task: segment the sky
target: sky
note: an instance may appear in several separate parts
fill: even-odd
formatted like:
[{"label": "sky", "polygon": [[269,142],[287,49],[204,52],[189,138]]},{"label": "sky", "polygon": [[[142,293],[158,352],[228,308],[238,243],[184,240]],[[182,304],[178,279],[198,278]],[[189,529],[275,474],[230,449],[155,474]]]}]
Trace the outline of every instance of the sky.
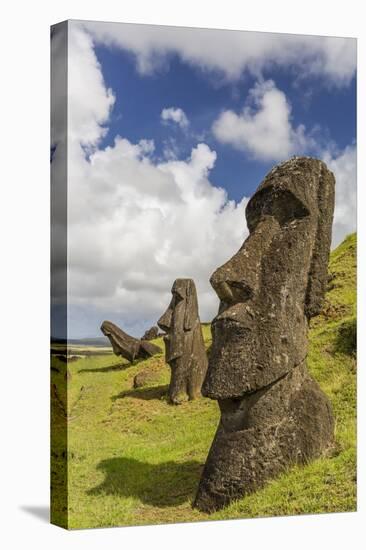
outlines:
[{"label": "sky", "polygon": [[[356,229],[356,43],[354,39],[110,23],[71,21],[68,25],[68,104],[67,137],[68,179],[68,338],[94,337],[101,334],[99,328],[104,319],[110,320],[137,337],[156,322],[169,303],[172,284],[177,277],[193,277],[197,288],[201,320],[208,321],[217,313],[218,299],[208,283],[211,273],[236,252],[248,234],[245,218],[245,206],[257,187],[273,166],[295,155],[315,156],[325,161],[336,177],[336,202],[332,246],[339,244],[345,236]],[[55,131],[52,137],[52,164],[55,171],[65,151]],[[53,37],[53,55],[57,55],[57,38]]]}]

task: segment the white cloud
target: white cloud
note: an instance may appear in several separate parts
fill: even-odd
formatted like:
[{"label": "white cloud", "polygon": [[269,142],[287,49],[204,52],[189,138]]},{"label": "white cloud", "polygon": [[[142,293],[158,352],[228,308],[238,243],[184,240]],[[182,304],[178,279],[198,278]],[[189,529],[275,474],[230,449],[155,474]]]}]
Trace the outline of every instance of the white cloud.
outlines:
[{"label": "white cloud", "polygon": [[106,130],[103,126],[107,121],[115,100],[113,92],[105,86],[99,63],[95,55],[91,37],[76,25],[69,24],[70,30],[68,38],[69,53],[68,58],[68,91],[69,95],[68,112],[68,139],[79,143],[87,148],[95,147],[105,134]]},{"label": "white cloud", "polygon": [[[105,132],[114,99],[113,92],[106,88],[90,37],[75,24],[69,24],[69,104],[68,179],[69,335],[77,337],[97,334],[100,321],[108,317],[138,336],[158,318],[169,302],[171,285],[176,277],[191,277],[196,281],[202,319],[210,320],[216,312],[218,300],[208,281],[213,270],[229,258],[240,246],[247,233],[244,211],[247,199],[238,204],[228,200],[225,191],[212,185],[210,176],[217,154],[202,142],[193,149],[189,158],[178,160],[174,158],[158,163],[153,159],[154,143],[145,139],[135,144],[122,137],[117,137],[113,145],[103,149],[97,146]],[[336,239],[353,229],[352,218],[354,211],[349,184],[355,177],[355,148],[348,148],[338,156],[328,154],[325,159],[337,176],[337,202],[335,232]],[[253,93],[252,100],[260,103],[260,85]],[[286,114],[287,103],[277,95],[275,99],[282,105],[282,112]],[[58,162],[63,150],[56,148],[54,163]],[[301,139],[301,130],[290,128]],[[267,84],[267,93],[276,91]]]},{"label": "white cloud", "polygon": [[212,129],[215,136],[220,142],[232,145],[236,149],[244,151],[261,160],[283,160],[295,153],[300,154],[314,145],[313,141],[305,132],[305,128],[302,124],[295,128],[291,125],[291,107],[284,93],[277,89],[273,80],[258,83],[250,91],[245,105],[241,113],[237,114],[230,110],[224,111],[214,123]]},{"label": "white cloud", "polygon": [[199,144],[188,159],[154,165],[139,143],[135,145],[119,137],[113,146],[94,152],[88,161],[81,150],[75,151],[71,161],[69,193],[69,281],[70,303],[80,306],[90,305],[114,314],[118,312],[125,326],[139,326],[140,319],[149,314],[151,322],[155,321],[169,301],[170,288],[176,277],[192,277],[196,282],[199,291],[201,318],[208,319],[214,315],[217,307],[217,299],[209,286],[208,279],[214,268],[230,256],[241,244],[245,231],[244,200],[239,205],[227,200],[225,191],[212,186],[208,180],[209,172],[215,161],[216,155],[206,144]]},{"label": "white cloud", "polygon": [[184,111],[180,108],[168,107],[170,108],[164,108],[161,113],[161,119],[166,122],[167,121],[171,121],[179,125],[183,129],[188,127],[189,123],[188,119]]},{"label": "white cloud", "polygon": [[336,246],[343,240],[345,236],[356,230],[357,214],[357,162],[356,145],[346,146],[344,150],[337,154],[326,152],[322,156],[329,169],[333,171],[336,179],[336,195],[333,230],[332,247]]},{"label": "white cloud", "polygon": [[[107,316],[132,332],[139,334],[158,318],[169,303],[172,283],[178,277],[192,277],[196,282],[202,319],[211,319],[217,311],[218,299],[208,283],[211,273],[240,247],[246,233],[245,214],[246,198],[239,204],[228,200],[225,190],[213,186],[209,179],[217,155],[204,143],[199,143],[185,160],[170,160],[158,163],[153,158],[154,145],[152,141],[143,140],[134,144],[122,137],[117,137],[113,145],[102,149],[97,145],[104,132],[114,95],[106,89],[90,38],[79,28],[71,24],[69,35],[69,56],[72,61],[69,100],[69,126],[72,134],[68,144],[68,245],[69,268],[68,281],[69,303],[69,329],[71,336],[91,335],[97,333],[100,322]],[[89,93],[93,99],[83,100]]]},{"label": "white cloud", "polygon": [[98,42],[126,49],[134,53],[138,69],[141,74],[149,74],[169,63],[170,54],[177,54],[185,62],[205,70],[220,71],[226,79],[237,80],[245,70],[257,77],[273,66],[282,67],[296,67],[301,79],[314,75],[322,75],[326,84],[339,86],[348,85],[356,71],[356,39],[345,38],[222,30],[114,23],[87,22],[83,24]]}]

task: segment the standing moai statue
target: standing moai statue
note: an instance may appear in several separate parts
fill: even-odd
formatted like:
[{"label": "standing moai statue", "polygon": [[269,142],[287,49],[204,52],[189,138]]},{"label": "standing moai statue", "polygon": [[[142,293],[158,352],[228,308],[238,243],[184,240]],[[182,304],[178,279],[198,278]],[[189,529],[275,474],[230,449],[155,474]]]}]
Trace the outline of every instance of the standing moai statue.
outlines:
[{"label": "standing moai statue", "polygon": [[188,397],[191,400],[201,395],[201,388],[206,372],[208,363],[199,316],[196,289],[193,279],[176,279],[172,288],[172,299],[166,311],[158,321],[158,326],[168,334],[164,337],[166,361],[171,367],[171,377],[168,395],[171,403],[178,404]]},{"label": "standing moai statue", "polygon": [[147,341],[134,338],[126,333],[116,325],[110,321],[104,321],[100,328],[102,332],[110,341],[115,355],[123,357],[132,363],[138,359],[146,359],[162,352],[161,351],[160,347]]},{"label": "standing moai statue", "polygon": [[334,205],[334,176],[320,160],[303,157],[295,157],[274,168],[265,178],[247,205],[246,212],[249,235],[239,251],[226,263],[215,271],[210,281],[220,299],[219,312],[212,324],[213,340],[207,373],[202,390],[202,394],[218,401],[221,419],[205,465],[194,504],[200,510],[210,512],[220,509],[230,502],[258,489],[292,464],[303,464],[327,451],[333,444],[334,421],[329,401],[318,385],[309,375],[306,363],[309,319],[320,312],[326,287]]}]

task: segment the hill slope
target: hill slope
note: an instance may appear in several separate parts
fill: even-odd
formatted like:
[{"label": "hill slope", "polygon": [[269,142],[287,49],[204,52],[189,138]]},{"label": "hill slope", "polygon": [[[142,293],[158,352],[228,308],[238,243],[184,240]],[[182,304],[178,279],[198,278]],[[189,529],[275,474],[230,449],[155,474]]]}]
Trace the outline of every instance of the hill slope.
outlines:
[{"label": "hill slope", "polygon": [[[55,360],[52,381],[56,388],[62,388],[62,380],[68,379],[68,446],[69,528],[76,528],[189,521],[329,512],[350,511],[356,508],[355,396],[356,390],[355,330],[356,324],[356,235],[350,235],[331,255],[329,270],[329,286],[322,314],[313,320],[310,332],[309,369],[331,400],[336,418],[336,447],[332,457],[320,459],[304,467],[295,467],[259,491],[236,502],[224,510],[209,516],[191,508],[201,471],[218,422],[219,415],[217,403],[208,399],[201,399],[175,407],[168,404],[165,398],[170,370],[164,363],[163,354],[129,367],[117,357],[108,355],[82,358],[66,365]],[[62,412],[63,398],[61,389],[52,402],[55,426],[62,423],[66,411]],[[54,468],[63,469],[60,445],[55,431],[53,440]],[[145,387],[133,389],[133,377],[144,369],[150,372]],[[52,518],[61,517],[64,512],[56,499]],[[210,345],[210,326],[203,326],[206,345]],[[58,485],[58,473],[53,478],[54,486]],[[163,342],[159,338],[156,342],[163,350]]]}]

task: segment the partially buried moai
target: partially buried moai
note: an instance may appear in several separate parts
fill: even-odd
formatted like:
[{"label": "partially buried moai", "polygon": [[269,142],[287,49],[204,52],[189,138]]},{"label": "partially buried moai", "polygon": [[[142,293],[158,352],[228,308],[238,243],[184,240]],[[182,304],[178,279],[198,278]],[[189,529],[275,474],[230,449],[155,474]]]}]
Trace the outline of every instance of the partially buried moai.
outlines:
[{"label": "partially buried moai", "polygon": [[108,337],[108,338],[111,343],[114,354],[118,356],[121,356],[128,360],[131,364],[136,360],[149,358],[161,352],[161,348],[147,341],[137,339],[129,335],[112,322],[108,321],[104,321],[100,328],[103,334]]},{"label": "partially buried moai", "polygon": [[249,235],[239,251],[226,263],[215,271],[210,281],[220,299],[219,312],[212,324],[213,340],[208,369],[202,390],[203,395],[219,401],[221,419],[204,468],[194,505],[202,511],[211,512],[223,507],[231,501],[256,490],[293,464],[306,462],[321,455],[332,446],[334,425],[330,403],[318,385],[308,374],[306,362],[309,319],[319,313],[326,287],[334,204],[334,176],[320,160],[303,157],[295,157],[273,169],[263,181],[247,205],[246,212]]},{"label": "partially buried moai", "polygon": [[193,279],[176,279],[172,288],[172,298],[167,310],[158,321],[158,326],[168,334],[164,337],[166,361],[171,367],[171,377],[168,394],[170,402],[177,404],[188,398],[193,399],[200,396],[202,383],[206,373],[208,363],[199,316],[196,289]]}]

